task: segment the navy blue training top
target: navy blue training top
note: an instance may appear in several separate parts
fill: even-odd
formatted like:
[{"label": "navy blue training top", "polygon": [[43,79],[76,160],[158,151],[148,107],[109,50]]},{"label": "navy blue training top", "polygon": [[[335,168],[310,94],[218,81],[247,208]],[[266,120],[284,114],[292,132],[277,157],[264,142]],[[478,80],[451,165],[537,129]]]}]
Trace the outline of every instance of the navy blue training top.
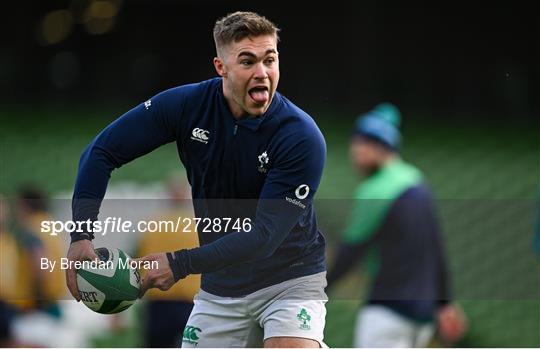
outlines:
[{"label": "navy blue training top", "polygon": [[[251,227],[245,231],[203,231],[200,226],[198,232],[201,247],[183,251],[187,274],[202,273],[201,289],[219,296],[238,297],[286,280],[325,271],[325,240],[318,228],[312,200],[320,182],[326,156],[325,140],[313,119],[283,96],[276,92],[269,108],[262,116],[237,120],[233,116],[224,97],[221,77],[202,82],[181,86],[164,91],[126,113],[107,127],[90,143],[81,156],[72,204],[74,221],[97,220],[99,209],[112,171],[164,144],[175,141],[192,189],[196,218],[251,218]],[[72,236],[72,241],[93,236],[80,234]]]},{"label": "navy blue training top", "polygon": [[451,300],[446,258],[441,234],[437,220],[433,199],[429,190],[423,183],[409,188],[393,202],[384,220],[371,239],[357,243],[342,243],[339,249],[338,256],[328,275],[329,287],[347,272],[374,246],[378,252],[380,264],[371,289],[368,293],[367,303],[384,305],[413,320],[421,322],[432,321],[438,309]]}]

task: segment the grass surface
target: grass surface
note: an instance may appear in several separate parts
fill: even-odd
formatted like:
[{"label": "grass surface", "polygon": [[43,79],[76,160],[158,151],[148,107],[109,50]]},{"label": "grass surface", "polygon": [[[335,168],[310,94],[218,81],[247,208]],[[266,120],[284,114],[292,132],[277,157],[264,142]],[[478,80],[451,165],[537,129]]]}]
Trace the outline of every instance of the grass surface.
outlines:
[{"label": "grass surface", "polygon": [[[403,157],[423,170],[440,204],[441,218],[447,242],[455,288],[471,321],[471,331],[462,344],[467,346],[540,347],[540,277],[535,278],[540,262],[529,249],[534,218],[534,204],[539,184],[540,150],[537,125],[517,124],[507,121],[485,124],[446,121],[429,120],[405,125]],[[75,180],[78,160],[81,152],[94,136],[123,110],[118,108],[76,108],[72,109],[62,108],[40,110],[29,108],[0,112],[0,192],[11,194],[20,183],[31,182],[41,185],[50,193],[71,190]],[[327,141],[328,157],[323,179],[317,197],[324,200],[348,198],[358,181],[348,162],[347,151],[350,120],[343,121],[324,114],[318,121]],[[330,346],[346,347],[351,345],[354,320],[360,301],[357,278],[344,280],[335,292],[355,296],[336,298],[328,304],[326,340]],[[165,180],[171,171],[180,167],[174,144],[169,144],[115,172],[110,183],[117,183],[127,180],[145,183]],[[324,204],[318,210],[331,246],[335,243],[343,227],[347,211],[338,205]],[[101,346],[137,346],[136,331],[127,330],[123,335],[105,334],[94,343]],[[520,286],[513,291],[498,293],[490,297],[490,288],[511,283]],[[476,293],[467,291],[477,282]]]}]

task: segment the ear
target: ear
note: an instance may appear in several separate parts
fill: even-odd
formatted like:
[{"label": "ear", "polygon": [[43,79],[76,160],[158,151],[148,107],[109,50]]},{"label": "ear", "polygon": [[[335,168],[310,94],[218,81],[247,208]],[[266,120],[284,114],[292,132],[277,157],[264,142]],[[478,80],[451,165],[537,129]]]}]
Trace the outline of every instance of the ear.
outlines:
[{"label": "ear", "polygon": [[213,63],[217,73],[222,77],[227,77],[227,70],[225,65],[222,59],[218,57],[216,57],[213,59]]}]

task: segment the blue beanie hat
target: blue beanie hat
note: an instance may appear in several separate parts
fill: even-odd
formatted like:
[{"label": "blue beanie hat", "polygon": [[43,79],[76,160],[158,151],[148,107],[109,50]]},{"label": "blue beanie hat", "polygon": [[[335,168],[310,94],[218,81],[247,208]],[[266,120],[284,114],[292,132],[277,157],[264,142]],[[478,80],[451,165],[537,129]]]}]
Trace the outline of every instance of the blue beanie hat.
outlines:
[{"label": "blue beanie hat", "polygon": [[398,108],[392,104],[388,103],[383,103],[378,105],[369,112],[358,117],[355,123],[354,130],[355,134],[367,136],[380,142],[394,150],[398,149],[401,143],[401,134],[399,130],[401,119],[401,114]]}]

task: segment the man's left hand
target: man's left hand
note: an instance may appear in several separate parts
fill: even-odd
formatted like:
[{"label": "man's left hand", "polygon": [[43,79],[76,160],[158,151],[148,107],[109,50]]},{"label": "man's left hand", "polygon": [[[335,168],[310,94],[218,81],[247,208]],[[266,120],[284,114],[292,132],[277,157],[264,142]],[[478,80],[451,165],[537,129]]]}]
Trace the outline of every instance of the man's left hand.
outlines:
[{"label": "man's left hand", "polygon": [[156,261],[158,265],[158,268],[148,270],[142,279],[140,291],[140,299],[145,294],[148,289],[153,288],[157,288],[163,291],[170,289],[175,283],[174,277],[165,253],[159,253],[155,254],[151,254],[134,260],[139,264],[142,262],[151,262]]}]

